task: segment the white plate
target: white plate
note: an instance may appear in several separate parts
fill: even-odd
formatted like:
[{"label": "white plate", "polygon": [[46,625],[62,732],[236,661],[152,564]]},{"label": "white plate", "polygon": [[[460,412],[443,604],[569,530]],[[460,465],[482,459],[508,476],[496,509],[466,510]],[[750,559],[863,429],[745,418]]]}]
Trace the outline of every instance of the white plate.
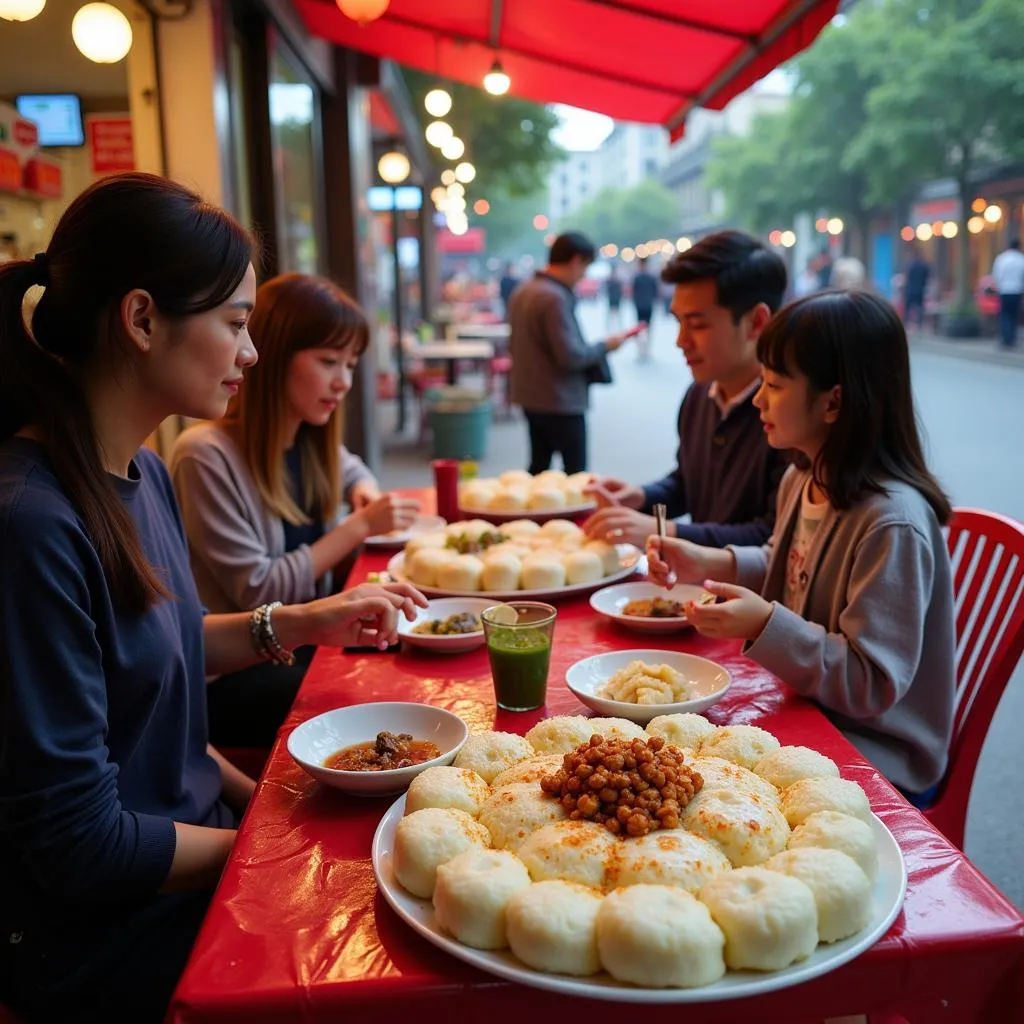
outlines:
[{"label": "white plate", "polygon": [[[727,670],[713,661],[686,653],[649,649],[636,649],[612,652],[593,656],[578,661],[569,667],[565,676],[567,686],[584,704],[605,716],[625,718],[644,726],[656,716],[682,713],[700,713],[721,699],[731,686],[731,678]],[[687,701],[652,705],[643,705],[613,700],[597,696],[597,691],[618,671],[634,661],[642,661],[649,665],[667,664],[678,671],[687,679],[698,696]]]},{"label": "white plate", "polygon": [[691,627],[686,615],[668,618],[647,618],[622,614],[624,606],[633,600],[649,600],[657,597],[684,603],[698,599],[705,592],[702,587],[688,584],[680,584],[668,590],[649,582],[637,582],[608,587],[596,592],[590,598],[590,606],[604,617],[636,632],[655,634],[676,632]]},{"label": "white plate", "polygon": [[[288,737],[287,748],[291,756],[305,771],[324,784],[358,796],[382,796],[403,792],[415,776],[429,767],[451,764],[468,738],[468,728],[462,719],[448,711],[428,704],[400,702],[372,702],[334,709],[303,722]],[[372,741],[382,730],[411,734],[414,739],[434,742],[441,751],[440,757],[409,767],[382,771],[343,771],[325,767],[323,762],[329,756],[349,746]]]},{"label": "white plate", "polygon": [[442,529],[447,525],[446,520],[438,516],[428,516],[422,515],[416,517],[410,527],[402,531],[392,531],[391,533],[369,537],[365,542],[366,547],[389,548],[402,547],[415,536],[424,533],[436,531]]},{"label": "white plate", "polygon": [[463,945],[441,931],[437,924],[431,902],[411,896],[396,880],[393,869],[394,831],[404,812],[404,795],[388,809],[377,828],[372,845],[372,860],[378,885],[386,901],[405,922],[435,946],[472,965],[500,977],[545,990],[592,999],[649,1004],[704,1003],[756,996],[794,986],[828,973],[863,953],[884,936],[898,915],[904,899],[907,877],[903,858],[894,837],[874,814],[871,820],[879,853],[879,869],[872,893],[872,913],[864,930],[845,940],[818,947],[807,960],[778,972],[728,971],[724,977],[711,985],[692,989],[656,989],[636,987],[621,983],[603,973],[587,978],[548,974],[529,968],[507,951],[482,951]]},{"label": "white plate", "polygon": [[573,518],[580,516],[588,515],[596,510],[597,506],[593,501],[580,505],[555,509],[531,510],[527,509],[507,511],[489,509],[459,508],[460,513],[469,518],[479,518],[497,524],[523,519],[535,521],[541,523],[554,519],[563,518]]},{"label": "white plate", "polygon": [[486,643],[483,628],[471,633],[444,635],[417,634],[413,631],[417,625],[425,621],[437,619],[443,620],[452,615],[469,612],[479,618],[482,612],[500,602],[490,598],[470,598],[465,597],[434,600],[424,609],[417,609],[417,618],[411,623],[403,617],[399,622],[398,635],[411,646],[447,653],[459,653],[475,649]]},{"label": "white plate", "polygon": [[[568,585],[560,588],[506,591],[473,592],[473,596],[479,596],[491,599],[491,604],[509,600],[540,600],[587,594],[598,588],[627,578],[636,571],[641,559],[641,551],[632,545],[621,544],[616,546],[619,557],[620,570],[598,581]],[[428,597],[471,596],[465,593],[424,586],[414,583],[404,573],[404,551],[392,557],[387,566],[388,573],[398,582],[409,582]]]}]

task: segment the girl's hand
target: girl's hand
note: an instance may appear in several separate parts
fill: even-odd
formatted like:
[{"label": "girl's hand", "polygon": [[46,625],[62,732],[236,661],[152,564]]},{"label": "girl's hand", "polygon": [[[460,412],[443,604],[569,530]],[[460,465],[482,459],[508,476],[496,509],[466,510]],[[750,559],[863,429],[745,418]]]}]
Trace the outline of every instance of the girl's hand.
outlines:
[{"label": "girl's hand", "polygon": [[354,514],[364,520],[368,529],[368,536],[376,536],[389,533],[394,530],[403,530],[412,525],[421,507],[417,500],[398,496],[394,494],[387,494],[377,498]]},{"label": "girl's hand", "polygon": [[692,583],[702,579],[708,574],[710,568],[709,549],[684,539],[668,538],[663,539],[654,535],[647,538],[646,552],[648,561],[648,570],[651,581],[670,590],[678,582]]},{"label": "girl's hand", "polygon": [[732,584],[709,581],[703,583],[704,589],[720,598],[725,598],[723,603],[701,605],[696,602],[689,602],[686,607],[687,618],[702,635],[714,638],[753,641],[761,634],[772,614],[773,605],[752,591]]},{"label": "girl's hand", "polygon": [[400,614],[410,621],[416,618],[416,607],[427,607],[428,601],[418,590],[407,584],[394,583],[384,585],[364,584],[330,597],[311,602],[301,607],[304,636],[301,643],[336,647],[355,646],[375,646],[383,650],[397,641],[397,630]]},{"label": "girl's hand", "polygon": [[368,506],[381,497],[381,492],[376,481],[368,478],[359,482],[352,487],[350,498],[353,511],[358,511]]}]

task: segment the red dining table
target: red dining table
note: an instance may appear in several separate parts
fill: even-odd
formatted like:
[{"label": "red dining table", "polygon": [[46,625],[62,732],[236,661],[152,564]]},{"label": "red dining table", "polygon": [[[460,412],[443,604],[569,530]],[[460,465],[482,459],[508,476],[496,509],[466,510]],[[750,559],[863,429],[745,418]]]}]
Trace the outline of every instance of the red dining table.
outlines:
[{"label": "red dining table", "polygon": [[[446,656],[408,650],[397,653],[350,654],[324,649],[318,651],[273,750],[172,1005],[169,1020],[183,1024],[206,1022],[450,1021],[494,1024],[632,1016],[639,1007],[579,999],[511,983],[472,968],[426,942],[401,921],[378,892],[370,860],[371,839],[392,799],[359,799],[319,785],[291,760],[284,743],[294,726],[329,709],[372,701],[407,700],[434,704],[460,715],[474,732],[492,729],[523,733],[544,716],[588,713],[564,684],[565,669],[585,655],[634,647],[687,650],[722,663],[732,675],[732,689],[706,714],[714,723],[758,723],[787,744],[807,744],[838,762],[843,776],[862,784],[876,813],[895,836],[906,862],[910,879],[902,912],[886,936],[859,958],[816,980],[763,996],[692,1006],[643,1006],[643,1022],[693,1020],[713,1024],[748,1020],[776,1024],[808,1024],[845,1015],[870,1014],[889,1024],[1003,1024],[1024,1021],[1024,921],[1015,908],[856,751],[814,704],[791,693],[784,683],[741,654],[738,642],[713,641],[693,634],[642,636],[609,624],[590,609],[586,597],[559,602],[547,704],[537,712],[511,713],[496,709],[485,650]],[[385,567],[387,555],[363,554],[349,579],[354,583]]]}]

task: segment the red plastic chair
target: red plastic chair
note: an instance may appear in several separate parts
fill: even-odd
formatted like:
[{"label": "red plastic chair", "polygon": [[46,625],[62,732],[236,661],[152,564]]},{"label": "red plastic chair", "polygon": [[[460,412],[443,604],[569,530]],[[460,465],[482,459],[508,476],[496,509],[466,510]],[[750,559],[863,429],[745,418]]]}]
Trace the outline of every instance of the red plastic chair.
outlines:
[{"label": "red plastic chair", "polygon": [[1004,516],[980,510],[956,509],[948,531],[948,548],[952,564],[956,614],[957,700],[949,762],[937,801],[923,813],[953,843],[962,849],[971,787],[984,740],[1003,693],[1024,650],[1024,526]]}]

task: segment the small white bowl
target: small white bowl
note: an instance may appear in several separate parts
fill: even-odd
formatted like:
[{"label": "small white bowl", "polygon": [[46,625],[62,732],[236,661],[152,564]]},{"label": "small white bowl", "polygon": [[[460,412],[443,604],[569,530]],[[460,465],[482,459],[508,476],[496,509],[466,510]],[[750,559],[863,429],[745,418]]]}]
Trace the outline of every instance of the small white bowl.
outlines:
[{"label": "small white bowl", "polygon": [[485,642],[484,628],[471,633],[444,635],[417,634],[413,631],[417,625],[430,620],[443,620],[454,614],[469,613],[479,618],[483,611],[501,602],[493,599],[481,598],[450,598],[431,600],[426,608],[417,609],[417,618],[411,622],[402,617],[398,627],[399,637],[411,646],[423,649],[451,654],[469,651],[481,647]]},{"label": "small white bowl", "polygon": [[[294,760],[310,775],[327,785],[357,796],[378,796],[391,795],[405,791],[414,777],[429,767],[451,764],[469,736],[468,726],[457,716],[433,705],[399,702],[379,702],[340,708],[318,715],[295,728],[288,738],[287,748]],[[411,734],[414,739],[433,742],[442,751],[439,757],[405,768],[380,771],[343,771],[324,767],[324,760],[345,748],[375,740],[378,732],[385,731]]]},{"label": "small white bowl", "polygon": [[[731,678],[725,668],[705,658],[672,651],[638,649],[612,652],[593,656],[574,663],[567,671],[565,676],[568,687],[585,705],[605,716],[625,718],[644,726],[656,716],[680,713],[700,713],[720,700],[730,688]],[[612,700],[597,696],[597,691],[617,672],[633,661],[642,661],[650,665],[666,664],[680,672],[690,683],[699,696],[684,702],[653,705],[642,705]]]},{"label": "small white bowl", "polygon": [[598,613],[611,621],[636,632],[655,634],[672,633],[691,627],[686,615],[668,618],[648,618],[623,614],[624,607],[631,601],[663,598],[683,603],[699,599],[706,592],[699,585],[679,584],[669,590],[648,582],[634,582],[608,587],[594,593],[590,599],[590,605]]}]

